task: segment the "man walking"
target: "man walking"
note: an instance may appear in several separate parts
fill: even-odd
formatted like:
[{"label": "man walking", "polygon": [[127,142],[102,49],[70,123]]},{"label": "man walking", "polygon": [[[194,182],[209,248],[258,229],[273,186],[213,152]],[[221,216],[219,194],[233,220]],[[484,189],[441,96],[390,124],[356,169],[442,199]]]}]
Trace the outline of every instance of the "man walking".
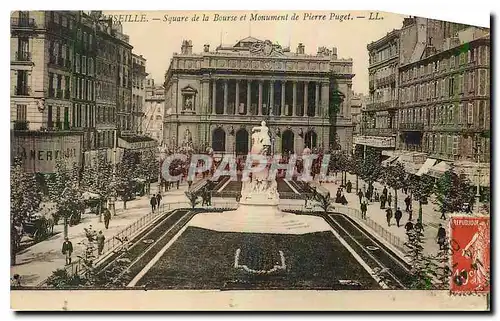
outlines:
[{"label": "man walking", "polygon": [[445,211],[446,210],[442,209],[441,212],[442,213],[440,217],[440,219],[446,220]]},{"label": "man walking", "polygon": [[66,237],[62,247],[62,252],[66,257],[66,265],[72,264],[71,263],[71,257],[73,250],[73,246],[71,241]]},{"label": "man walking", "polygon": [[111,214],[110,210],[109,210],[105,208],[104,211],[103,215],[105,228],[108,229],[110,220],[111,218]]},{"label": "man walking", "polygon": [[387,197],[387,201],[388,207],[391,207],[392,199],[392,195],[389,191],[389,193]]},{"label": "man walking", "polygon": [[437,234],[437,242],[439,246],[439,249],[442,250],[444,249],[446,240],[446,231],[442,225],[443,224],[439,224],[439,226]]},{"label": "man walking", "polygon": [[388,191],[386,186],[384,186],[382,193],[387,199]]},{"label": "man walking", "polygon": [[380,209],[385,209],[386,197],[386,196],[383,192],[382,195],[380,197]]},{"label": "man walking", "polygon": [[386,211],[386,218],[389,228],[391,225],[392,214],[392,210],[391,208],[387,208]]},{"label": "man walking", "polygon": [[405,200],[406,208],[406,212],[409,212],[411,208],[411,199],[409,195],[405,198],[404,202]]},{"label": "man walking", "polygon": [[159,191],[156,196],[156,205],[159,210],[160,206],[160,203],[162,199],[162,197]]},{"label": "man walking", "polygon": [[397,225],[397,227],[400,227],[400,221],[402,217],[402,212],[399,207],[398,208],[395,213],[395,217]]},{"label": "man walking", "polygon": [[352,188],[352,184],[349,179],[346,185],[346,189],[347,193],[351,193]]},{"label": "man walking", "polygon": [[362,199],[364,195],[363,194],[362,190],[359,190],[358,195],[360,203],[361,204],[362,203]]},{"label": "man walking", "polygon": [[102,232],[103,231],[99,231],[99,233],[97,237],[98,255],[101,255],[103,251],[105,239],[105,237]]},{"label": "man walking", "polygon": [[361,203],[361,209],[360,207],[361,211],[362,219],[366,219],[367,208],[367,204],[365,201]]},{"label": "man walking", "polygon": [[150,204],[151,206],[152,212],[155,212],[156,206],[156,204],[157,200],[155,195],[153,195],[150,200]]}]

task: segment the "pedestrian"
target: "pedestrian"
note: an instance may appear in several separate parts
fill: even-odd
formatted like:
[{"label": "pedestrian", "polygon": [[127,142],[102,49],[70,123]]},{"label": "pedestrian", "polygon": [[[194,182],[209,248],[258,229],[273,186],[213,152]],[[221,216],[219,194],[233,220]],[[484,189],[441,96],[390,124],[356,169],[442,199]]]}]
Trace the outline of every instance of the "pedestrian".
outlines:
[{"label": "pedestrian", "polygon": [[441,211],[442,215],[441,213],[440,219],[446,220],[445,212],[444,207]]},{"label": "pedestrian", "polygon": [[391,225],[391,221],[393,214],[392,215],[392,210],[391,208],[387,208],[386,211],[386,218],[389,228]]},{"label": "pedestrian", "polygon": [[387,199],[388,191],[388,190],[386,186],[384,186],[382,193]]},{"label": "pedestrian", "polygon": [[446,231],[442,225],[443,224],[439,224],[439,226],[437,234],[437,241],[440,250],[444,249],[446,240]]},{"label": "pedestrian", "polygon": [[111,218],[111,214],[110,210],[106,209],[105,209],[103,214],[105,229],[108,229],[110,220]]},{"label": "pedestrian", "polygon": [[66,265],[72,264],[71,263],[71,257],[73,250],[73,246],[71,241],[69,241],[68,237],[66,237],[62,247],[62,254],[64,254],[66,259]]},{"label": "pedestrian", "polygon": [[156,197],[154,194],[151,198],[150,203],[152,210],[152,212],[155,212],[156,206],[156,201],[157,203]]},{"label": "pedestrian", "polygon": [[399,207],[398,208],[395,213],[395,217],[397,225],[397,227],[400,227],[400,221],[402,217],[402,212]]},{"label": "pedestrian", "polygon": [[406,206],[406,212],[409,212],[410,211],[411,201],[409,194],[405,199],[404,201]]},{"label": "pedestrian", "polygon": [[161,193],[159,191],[156,196],[156,205],[159,210],[160,207],[160,203],[162,199]]},{"label": "pedestrian", "polygon": [[405,226],[406,232],[409,233],[414,227],[413,223],[410,221],[408,221]]},{"label": "pedestrian", "polygon": [[412,210],[411,208],[408,212],[409,216],[409,219],[411,222],[412,218]]},{"label": "pedestrian", "polygon": [[362,199],[364,195],[362,190],[359,190],[358,195],[360,203],[361,204],[362,203]]},{"label": "pedestrian", "polygon": [[367,208],[367,204],[364,202],[362,203],[361,204],[361,213],[362,219],[366,219]]},{"label": "pedestrian", "polygon": [[180,180],[177,180],[176,185],[176,189],[179,189]]},{"label": "pedestrian", "polygon": [[347,206],[348,202],[344,194],[342,192],[341,200],[341,204],[345,206]]},{"label": "pedestrian", "polygon": [[14,287],[20,287],[21,285],[21,278],[19,274],[14,274],[12,279],[11,280],[11,286]]},{"label": "pedestrian", "polygon": [[381,196],[380,194],[380,209],[385,209],[386,197],[383,193]]},{"label": "pedestrian", "polygon": [[192,189],[191,188],[193,181],[191,180],[189,180],[187,181],[188,185],[188,189]]},{"label": "pedestrian", "polygon": [[105,237],[102,232],[103,231],[99,231],[99,233],[97,237],[98,255],[101,255],[103,251],[105,239]]},{"label": "pedestrian", "polygon": [[112,196],[109,198],[108,205],[109,211],[114,215],[112,216],[116,216],[115,202],[115,198],[116,197]]},{"label": "pedestrian", "polygon": [[352,184],[349,179],[346,185],[346,189],[347,193],[351,193],[352,188]]},{"label": "pedestrian", "polygon": [[392,195],[390,191],[387,197],[387,201],[388,207],[391,207],[392,199]]}]

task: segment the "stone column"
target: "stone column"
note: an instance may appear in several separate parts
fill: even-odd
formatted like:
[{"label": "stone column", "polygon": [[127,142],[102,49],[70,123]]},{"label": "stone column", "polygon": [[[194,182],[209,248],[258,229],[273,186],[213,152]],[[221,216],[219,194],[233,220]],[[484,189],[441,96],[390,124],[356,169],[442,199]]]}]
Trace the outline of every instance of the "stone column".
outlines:
[{"label": "stone column", "polygon": [[296,116],[296,107],[297,97],[297,82],[295,81],[293,81],[293,98],[292,107],[293,109],[292,116]]},{"label": "stone column", "polygon": [[210,90],[209,85],[209,80],[204,80],[202,84],[203,90],[203,98],[202,109],[202,113],[207,114],[209,113],[209,109],[208,111],[209,105],[209,98],[210,94],[209,92]]},{"label": "stone column", "polygon": [[286,81],[283,80],[281,83],[281,116],[285,116],[286,115],[285,110],[285,95]]},{"label": "stone column", "polygon": [[322,82],[322,100],[321,98],[322,113],[327,117],[328,117],[329,103],[329,97],[328,92],[329,88],[329,84],[328,82],[324,82],[323,84]]},{"label": "stone column", "polygon": [[273,115],[274,115],[274,80],[271,80],[270,83],[270,89],[269,93],[270,97],[270,104],[269,102],[270,114]]},{"label": "stone column", "polygon": [[315,84],[315,116],[317,117],[320,115],[319,110],[320,106],[319,105],[319,98],[320,92],[319,90],[320,84],[321,83],[317,82]]},{"label": "stone column", "polygon": [[238,111],[239,109],[240,100],[239,102],[240,87],[240,81],[238,80],[236,80],[236,89],[235,106],[235,110],[234,114],[237,115],[240,113]]},{"label": "stone column", "polygon": [[216,90],[217,80],[214,79],[212,83],[212,115],[215,115],[216,113]]},{"label": "stone column", "polygon": [[224,80],[224,115],[227,115],[228,111],[228,79]]},{"label": "stone column", "polygon": [[302,116],[307,116],[308,110],[308,81],[304,82],[304,107],[303,111],[304,115]]},{"label": "stone column", "polygon": [[251,80],[247,80],[247,99],[246,114],[247,116],[250,115],[251,96]]},{"label": "stone column", "polygon": [[258,115],[262,115],[262,106],[263,86],[263,82],[261,81],[259,81],[258,86]]}]

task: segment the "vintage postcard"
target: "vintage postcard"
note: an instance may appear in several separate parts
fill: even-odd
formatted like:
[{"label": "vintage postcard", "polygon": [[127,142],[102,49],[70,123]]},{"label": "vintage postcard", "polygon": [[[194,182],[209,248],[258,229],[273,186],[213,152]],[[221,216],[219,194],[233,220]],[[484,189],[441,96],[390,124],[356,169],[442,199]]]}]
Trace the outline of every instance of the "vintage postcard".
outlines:
[{"label": "vintage postcard", "polygon": [[10,20],[11,226],[11,308],[17,310],[283,310],[488,311],[490,307],[490,111],[491,43],[489,21],[477,26],[380,11],[332,11],[12,11]]}]

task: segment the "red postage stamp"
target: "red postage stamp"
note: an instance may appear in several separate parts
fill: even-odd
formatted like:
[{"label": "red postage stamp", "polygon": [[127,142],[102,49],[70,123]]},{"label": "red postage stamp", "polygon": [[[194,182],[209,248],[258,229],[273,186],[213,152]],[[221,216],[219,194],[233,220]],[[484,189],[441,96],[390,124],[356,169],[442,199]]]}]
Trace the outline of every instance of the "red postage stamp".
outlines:
[{"label": "red postage stamp", "polygon": [[452,293],[457,294],[467,294],[488,293],[490,290],[490,221],[489,217],[453,217],[450,223],[451,269],[452,274],[450,288]]}]

